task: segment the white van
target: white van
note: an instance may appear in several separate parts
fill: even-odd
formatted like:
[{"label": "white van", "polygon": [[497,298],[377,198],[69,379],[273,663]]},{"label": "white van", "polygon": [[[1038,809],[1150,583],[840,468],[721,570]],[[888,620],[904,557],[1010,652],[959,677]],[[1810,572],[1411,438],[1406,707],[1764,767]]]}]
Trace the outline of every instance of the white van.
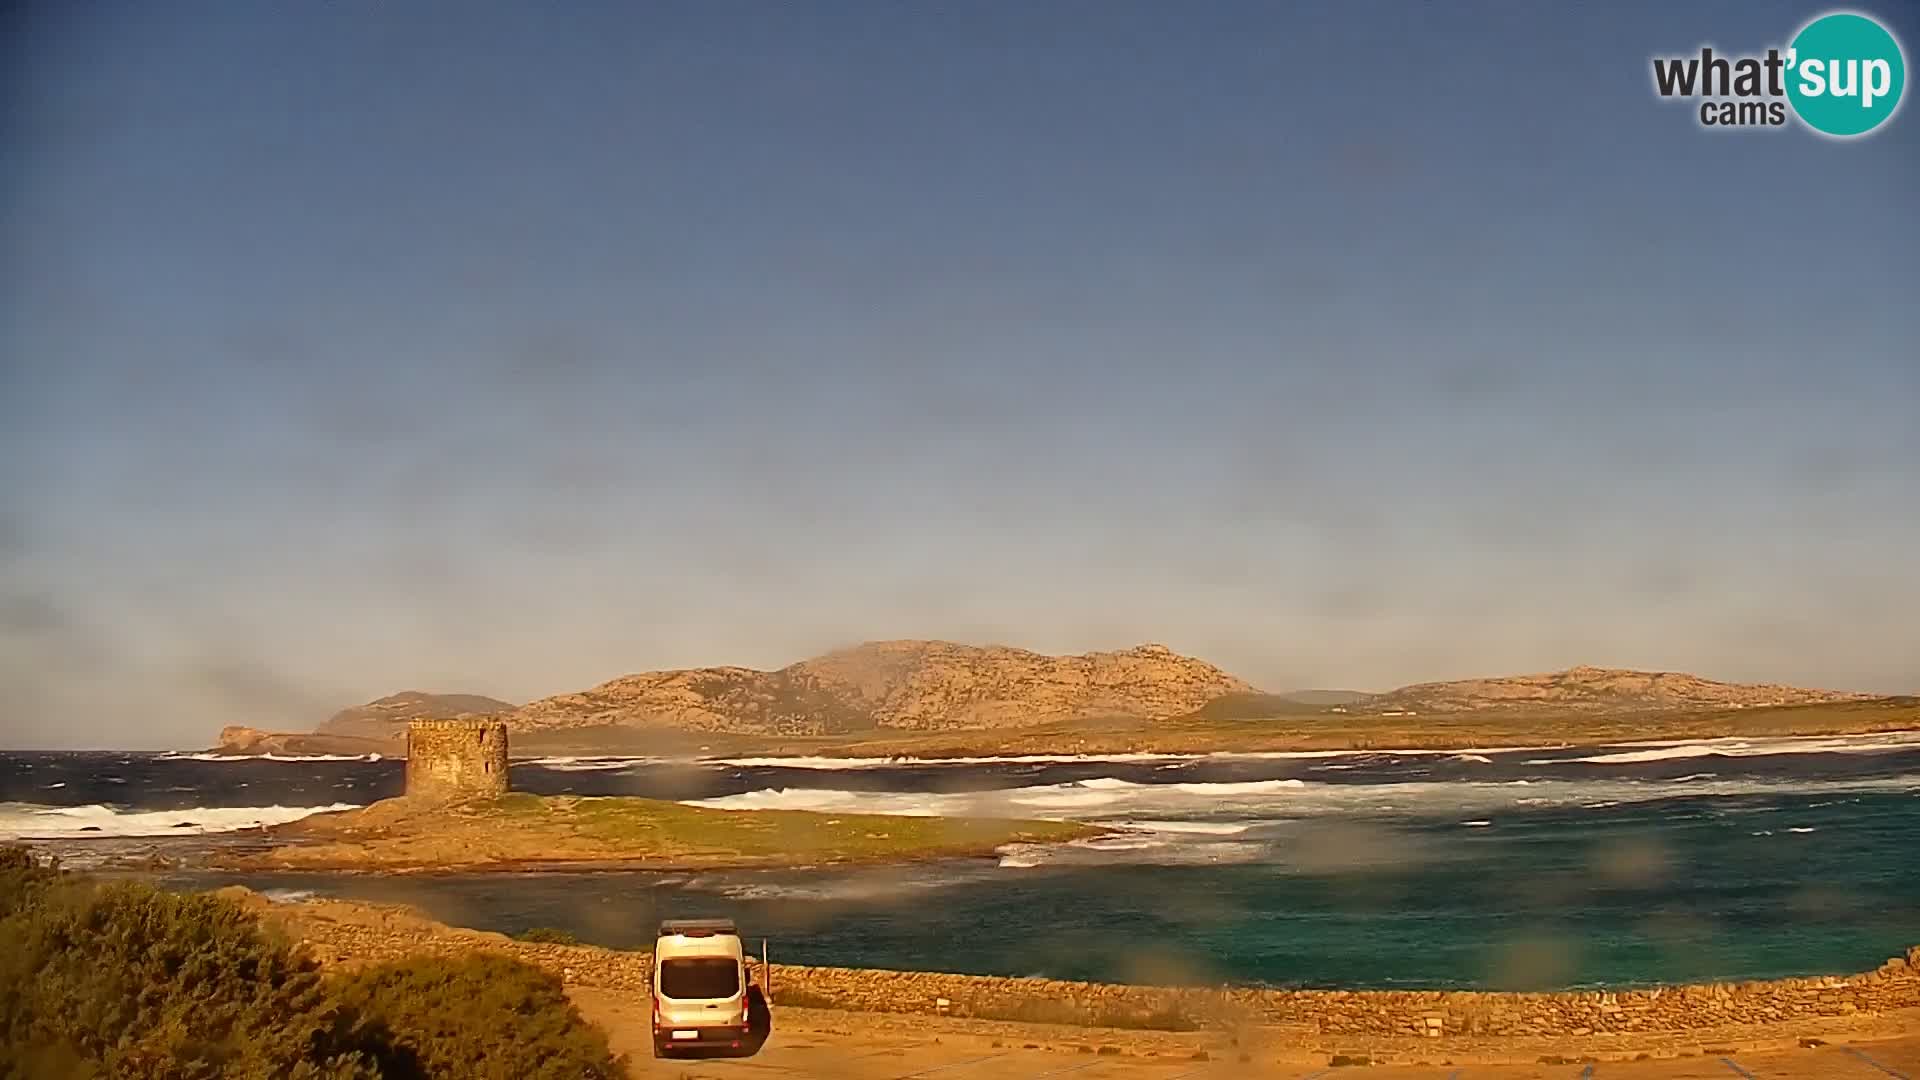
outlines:
[{"label": "white van", "polygon": [[758,1047],[750,1034],[747,958],[735,924],[728,919],[685,919],[662,921],[656,938],[650,975],[653,1003],[653,1048],[656,1058],[692,1049],[753,1052]]}]

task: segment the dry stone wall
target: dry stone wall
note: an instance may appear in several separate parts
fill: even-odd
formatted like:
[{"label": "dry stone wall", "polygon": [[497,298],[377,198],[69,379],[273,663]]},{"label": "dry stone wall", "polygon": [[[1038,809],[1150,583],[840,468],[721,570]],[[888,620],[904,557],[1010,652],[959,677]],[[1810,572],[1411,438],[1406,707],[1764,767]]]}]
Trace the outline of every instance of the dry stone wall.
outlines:
[{"label": "dry stone wall", "polygon": [[[1612,992],[1535,993],[1355,991],[1161,988],[1032,979],[773,965],[774,999],[779,1004],[886,1013],[917,1013],[1120,1027],[1211,1027],[1255,1022],[1330,1035],[1367,1036],[1481,1036],[1683,1032],[1920,1009],[1920,946],[1871,972],[1851,975]],[[569,984],[646,994],[649,954],[592,947],[526,943],[495,934],[447,928],[401,912],[330,902],[271,906],[270,913],[326,963],[376,962],[416,952],[457,953],[481,948],[504,952],[557,973]]]}]

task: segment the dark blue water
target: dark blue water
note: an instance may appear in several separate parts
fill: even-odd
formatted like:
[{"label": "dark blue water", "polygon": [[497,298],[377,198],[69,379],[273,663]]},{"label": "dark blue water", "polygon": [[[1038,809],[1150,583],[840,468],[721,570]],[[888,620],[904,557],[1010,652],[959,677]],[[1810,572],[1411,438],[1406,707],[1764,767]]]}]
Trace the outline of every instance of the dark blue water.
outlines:
[{"label": "dark blue water", "polygon": [[[662,916],[730,914],[789,962],[1103,979],[1374,987],[1561,987],[1774,977],[1868,969],[1920,939],[1920,744],[1881,738],[1418,755],[891,765],[558,761],[515,765],[514,786],[530,791],[672,796],[728,807],[783,806],[838,812],[962,812],[1083,819],[1113,824],[1114,837],[1064,848],[1009,850],[996,859],[863,871],[557,875],[176,877],[192,886],[237,880],[287,896],[311,892],[414,903],[446,921],[513,932],[550,925],[614,947],[644,945]],[[400,764],[382,761],[211,762],[132,755],[8,755],[0,758],[0,829],[20,834],[59,816],[56,845],[86,845],[74,822],[104,822],[100,833],[159,835],[182,814],[208,819],[273,806],[322,806],[398,793]]]}]

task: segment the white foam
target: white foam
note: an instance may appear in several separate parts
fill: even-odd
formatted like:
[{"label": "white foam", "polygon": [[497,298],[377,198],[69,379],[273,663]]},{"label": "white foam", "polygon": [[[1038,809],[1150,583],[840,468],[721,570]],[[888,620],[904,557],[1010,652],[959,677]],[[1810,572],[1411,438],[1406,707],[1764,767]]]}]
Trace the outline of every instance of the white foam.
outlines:
[{"label": "white foam", "polygon": [[1085,788],[1078,785],[1060,785],[1041,788],[1020,789],[1020,793],[1013,795],[1010,801],[1026,806],[1046,808],[1096,808],[1114,804],[1127,798],[1125,793],[1109,789]]},{"label": "white foam", "polygon": [[1180,783],[1171,785],[1175,790],[1192,794],[1225,796],[1253,794],[1267,794],[1306,788],[1307,782],[1296,779],[1271,780],[1233,783]]},{"label": "white foam", "polygon": [[1184,820],[1127,820],[1112,823],[1117,827],[1155,832],[1226,836],[1244,834],[1255,823],[1247,822],[1219,822]]},{"label": "white foam", "polygon": [[[901,816],[941,816],[944,808],[967,805],[960,796],[948,795],[796,788],[765,788],[733,795],[683,801],[688,805],[727,810],[783,809],[833,813],[887,814]],[[980,816],[992,816],[985,811],[998,800],[981,799],[975,812]],[[1005,813],[997,816],[1021,816],[1016,813]]]},{"label": "white foam", "polygon": [[229,832],[297,820],[318,813],[357,809],[355,804],[340,803],[314,807],[265,806],[261,807],[227,807],[158,811],[124,811],[100,804],[61,807],[16,803],[0,803],[0,837],[24,839],[74,838],[97,835],[118,837],[192,835]]},{"label": "white foam", "polygon": [[690,805],[732,810],[755,809],[798,809],[824,812],[893,814],[913,816],[1077,818],[1099,820],[1119,815],[1173,820],[1194,809],[1209,809],[1225,800],[1247,808],[1271,810],[1274,800],[1317,786],[1293,779],[1230,783],[1145,784],[1107,776],[1074,782],[962,793],[929,793],[779,788],[690,801]]},{"label": "white foam", "polygon": [[939,793],[801,788],[773,788],[687,802],[691,805],[731,810],[782,809],[916,816],[1053,819],[1108,823],[1237,819],[1292,819],[1358,813],[1456,816],[1460,819],[1492,818],[1514,807],[1621,805],[1690,797],[1870,791],[1920,792],[1920,774],[1851,780],[1719,778],[1694,780],[1680,787],[1660,779],[1544,779],[1527,782],[1423,781],[1386,784],[1339,784],[1284,780],[1216,784],[1200,783],[1150,784],[1108,779],[973,792]]},{"label": "white foam", "polygon": [[598,771],[615,771],[636,766],[660,764],[670,760],[656,757],[599,756],[585,757],[553,756],[530,759],[520,764],[567,772]]},{"label": "white foam", "polygon": [[1299,751],[1240,751],[1209,753],[1158,753],[1150,752],[1074,755],[1064,754],[994,755],[938,757],[893,756],[873,757],[782,756],[697,759],[698,763],[746,768],[782,768],[824,770],[839,770],[929,766],[1014,764],[1055,765],[1170,763],[1177,765],[1211,762],[1299,760],[1350,757],[1412,757],[1454,755],[1483,755],[1565,748],[1565,744],[1554,746],[1468,748],[1460,750],[1428,749],[1346,749]]},{"label": "white foam", "polygon": [[1187,762],[1201,759],[1204,755],[1152,753],[1120,753],[1108,755],[989,755],[969,757],[914,757],[910,756],[856,757],[794,756],[699,759],[700,763],[745,768],[779,768],[825,770],[841,770],[945,765],[1032,764],[1057,764]]},{"label": "white foam", "polygon": [[1063,866],[1111,865],[1117,863],[1166,866],[1227,865],[1268,861],[1275,857],[1271,844],[1253,841],[1225,841],[1175,842],[1164,839],[1106,837],[1039,848],[1025,857],[1040,865]]},{"label": "white foam", "polygon": [[1618,746],[1637,748],[1581,757],[1553,759],[1528,759],[1526,765],[1582,764],[1634,764],[1709,756],[1742,757],[1826,753],[1871,753],[1920,749],[1920,732],[1895,732],[1857,736],[1743,738],[1735,737],[1698,740],[1623,743]]},{"label": "white foam", "polygon": [[1168,846],[1169,840],[1146,834],[1136,835],[1114,835],[1083,840],[1074,842],[1077,846],[1087,850],[1107,852],[1128,852],[1154,849]]}]

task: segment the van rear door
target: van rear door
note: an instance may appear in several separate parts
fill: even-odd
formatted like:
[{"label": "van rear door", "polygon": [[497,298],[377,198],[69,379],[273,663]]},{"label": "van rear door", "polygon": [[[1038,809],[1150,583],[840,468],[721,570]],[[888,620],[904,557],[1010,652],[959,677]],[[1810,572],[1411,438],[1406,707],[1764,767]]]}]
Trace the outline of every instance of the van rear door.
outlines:
[{"label": "van rear door", "polygon": [[698,1001],[729,1000],[738,996],[742,989],[739,962],[730,957],[720,956],[694,956],[666,958],[659,966],[659,991],[662,996],[675,1001]]}]

